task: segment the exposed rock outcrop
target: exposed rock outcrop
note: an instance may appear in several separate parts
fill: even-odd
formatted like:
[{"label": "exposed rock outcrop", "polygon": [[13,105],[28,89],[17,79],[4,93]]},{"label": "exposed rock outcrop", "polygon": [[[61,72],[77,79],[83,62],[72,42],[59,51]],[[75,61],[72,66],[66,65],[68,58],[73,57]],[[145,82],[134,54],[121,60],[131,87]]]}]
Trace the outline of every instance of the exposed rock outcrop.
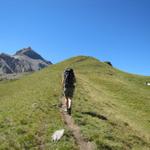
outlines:
[{"label": "exposed rock outcrop", "polygon": [[103,62],[109,65],[109,66],[113,67],[112,63],[109,61],[107,61]]},{"label": "exposed rock outcrop", "polygon": [[16,52],[16,54],[12,56],[4,53],[0,54],[0,74],[4,74],[17,73],[27,72],[36,71],[48,66],[48,65],[52,64],[52,63],[46,60],[33,50],[32,49],[31,47],[27,47],[29,48],[24,48]]}]

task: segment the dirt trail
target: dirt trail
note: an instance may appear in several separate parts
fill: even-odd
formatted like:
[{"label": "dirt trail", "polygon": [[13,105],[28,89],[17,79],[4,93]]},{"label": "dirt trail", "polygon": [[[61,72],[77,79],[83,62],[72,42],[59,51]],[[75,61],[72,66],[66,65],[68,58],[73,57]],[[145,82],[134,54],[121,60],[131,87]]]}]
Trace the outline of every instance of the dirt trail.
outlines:
[{"label": "dirt trail", "polygon": [[72,133],[76,142],[78,145],[80,150],[94,150],[96,149],[94,143],[89,142],[84,140],[84,139],[81,134],[79,126],[77,126],[74,122],[73,118],[65,112],[62,110],[61,109],[61,114],[63,119],[65,123]]}]

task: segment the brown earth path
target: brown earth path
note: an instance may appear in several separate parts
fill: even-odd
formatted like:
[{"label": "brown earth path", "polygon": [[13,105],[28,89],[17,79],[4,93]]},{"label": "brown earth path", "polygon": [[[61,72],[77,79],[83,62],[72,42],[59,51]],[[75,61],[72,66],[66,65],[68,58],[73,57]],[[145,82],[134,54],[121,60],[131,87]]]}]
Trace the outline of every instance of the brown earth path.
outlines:
[{"label": "brown earth path", "polygon": [[61,107],[61,112],[62,118],[64,122],[72,133],[77,144],[79,148],[79,150],[95,150],[96,148],[95,144],[85,140],[82,136],[80,131],[80,127],[74,123],[74,121],[72,117],[66,112],[65,113]]}]

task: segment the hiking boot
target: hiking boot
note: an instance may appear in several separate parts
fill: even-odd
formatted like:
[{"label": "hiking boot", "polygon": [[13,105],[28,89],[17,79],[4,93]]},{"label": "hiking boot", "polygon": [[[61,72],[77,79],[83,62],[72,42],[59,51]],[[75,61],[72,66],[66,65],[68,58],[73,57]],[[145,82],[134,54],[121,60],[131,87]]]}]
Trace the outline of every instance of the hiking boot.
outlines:
[{"label": "hiking boot", "polygon": [[71,108],[68,108],[67,111],[68,114],[71,115]]}]

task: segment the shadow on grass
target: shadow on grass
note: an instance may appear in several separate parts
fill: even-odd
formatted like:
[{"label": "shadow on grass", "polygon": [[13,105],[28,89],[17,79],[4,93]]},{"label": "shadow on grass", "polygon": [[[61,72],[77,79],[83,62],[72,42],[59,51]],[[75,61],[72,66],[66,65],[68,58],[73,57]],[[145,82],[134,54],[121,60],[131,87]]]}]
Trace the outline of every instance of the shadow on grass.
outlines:
[{"label": "shadow on grass", "polygon": [[104,116],[100,114],[98,114],[95,112],[82,112],[82,114],[89,115],[96,118],[107,121],[108,120],[107,117]]}]

